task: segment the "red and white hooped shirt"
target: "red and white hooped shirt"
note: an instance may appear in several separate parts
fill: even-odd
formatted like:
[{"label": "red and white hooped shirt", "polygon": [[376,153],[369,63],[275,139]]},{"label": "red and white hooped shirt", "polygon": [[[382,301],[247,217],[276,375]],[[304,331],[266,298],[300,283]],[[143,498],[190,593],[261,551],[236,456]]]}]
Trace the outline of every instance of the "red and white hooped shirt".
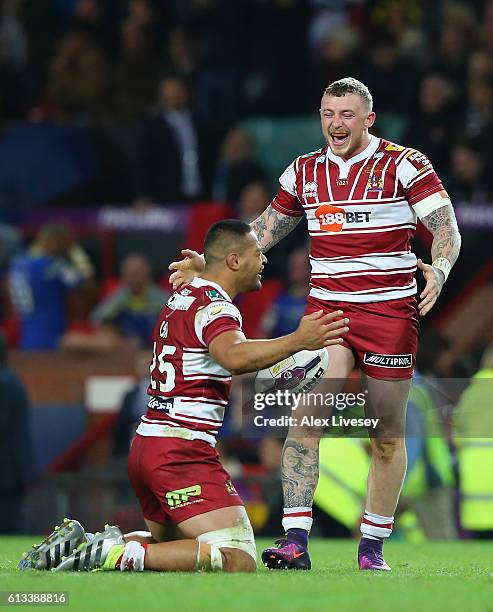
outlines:
[{"label": "red and white hooped shirt", "polygon": [[445,189],[427,157],[414,149],[407,148],[370,135],[370,143],[362,152],[347,161],[333,154],[327,145],[318,151],[301,156],[291,163],[280,178],[278,191],[272,203],[273,208],[284,215],[299,216],[306,215],[311,242],[311,274],[310,295],[319,299],[352,302],[375,302],[401,298],[417,293],[414,275],[417,260],[411,249],[411,240],[416,229],[417,219],[448,203],[448,198],[429,198]]},{"label": "red and white hooped shirt", "polygon": [[150,368],[151,378],[148,392],[150,396],[147,413],[142,417],[136,433],[145,436],[173,436],[191,439],[200,439],[215,445],[215,437],[223,421],[225,408],[228,404],[232,375],[209,355],[208,345],[220,334],[230,330],[241,330],[242,318],[238,310],[221,286],[211,281],[195,278],[192,282],[177,291],[170,297],[161,314],[154,331],[154,354]]}]

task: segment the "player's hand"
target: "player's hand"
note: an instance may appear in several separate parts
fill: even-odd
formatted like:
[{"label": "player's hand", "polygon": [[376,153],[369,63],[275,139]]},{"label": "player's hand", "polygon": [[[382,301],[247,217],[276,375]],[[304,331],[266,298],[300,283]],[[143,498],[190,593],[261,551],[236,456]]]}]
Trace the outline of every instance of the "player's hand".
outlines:
[{"label": "player's hand", "polygon": [[170,264],[168,269],[173,271],[169,278],[169,281],[173,288],[175,290],[188,283],[196,276],[204,271],[205,265],[205,261],[204,256],[193,250],[185,249],[180,252],[185,256],[182,260]]},{"label": "player's hand", "polygon": [[301,349],[314,350],[332,345],[339,344],[343,341],[342,336],[350,329],[347,325],[350,319],[342,318],[343,311],[337,311],[325,314],[320,310],[302,318],[298,327],[295,333]]},{"label": "player's hand", "polygon": [[445,279],[443,272],[429,264],[425,264],[421,259],[417,259],[417,266],[423,273],[426,284],[424,289],[420,295],[421,300],[418,305],[419,314],[424,317],[433,307],[442,289]]}]

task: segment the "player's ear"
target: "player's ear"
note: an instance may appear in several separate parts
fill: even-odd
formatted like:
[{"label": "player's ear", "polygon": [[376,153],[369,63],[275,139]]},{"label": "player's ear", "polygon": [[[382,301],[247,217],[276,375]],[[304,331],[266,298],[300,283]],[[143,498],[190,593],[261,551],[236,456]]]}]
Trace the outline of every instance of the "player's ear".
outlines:
[{"label": "player's ear", "polygon": [[236,253],[231,253],[227,255],[226,260],[227,267],[234,271],[238,270],[239,266],[239,255]]},{"label": "player's ear", "polygon": [[373,111],[369,113],[365,121],[365,127],[368,128],[372,127],[375,122],[376,118],[376,113]]}]

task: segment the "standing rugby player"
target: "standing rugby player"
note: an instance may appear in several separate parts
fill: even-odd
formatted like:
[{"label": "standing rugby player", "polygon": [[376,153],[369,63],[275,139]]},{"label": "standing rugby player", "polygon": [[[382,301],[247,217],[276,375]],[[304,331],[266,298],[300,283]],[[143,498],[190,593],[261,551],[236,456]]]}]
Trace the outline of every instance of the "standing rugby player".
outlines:
[{"label": "standing rugby player", "polygon": [[[264,253],[294,229],[304,214],[307,218],[311,244],[311,283],[306,312],[343,310],[352,323],[342,345],[329,347],[330,361],[325,387],[328,392],[338,393],[355,365],[360,368],[367,390],[367,416],[380,419],[378,428],[370,433],[372,454],[365,511],[362,518],[358,562],[361,569],[390,570],[383,557],[383,541],[392,534],[395,511],[406,470],[405,415],[418,341],[418,315],[425,316],[434,305],[459,253],[461,240],[451,202],[428,158],[420,152],[371,135],[369,131],[376,119],[371,93],[364,84],[352,78],[344,78],[329,85],[323,94],[320,111],[322,131],[327,143],[322,149],[299,157],[281,175],[277,194],[269,206],[251,225]],[[321,431],[309,430],[300,433],[300,428],[288,434],[282,453],[282,475],[284,499],[283,526],[287,536],[263,553],[263,561],[270,568],[309,569],[308,538],[312,522],[312,504],[319,471],[318,447]],[[171,265],[173,286],[178,286],[203,268],[203,257],[192,251],[183,251],[187,258]],[[431,265],[417,259],[410,249],[418,218],[432,234]],[[427,283],[417,302],[415,272],[418,267]]]}]

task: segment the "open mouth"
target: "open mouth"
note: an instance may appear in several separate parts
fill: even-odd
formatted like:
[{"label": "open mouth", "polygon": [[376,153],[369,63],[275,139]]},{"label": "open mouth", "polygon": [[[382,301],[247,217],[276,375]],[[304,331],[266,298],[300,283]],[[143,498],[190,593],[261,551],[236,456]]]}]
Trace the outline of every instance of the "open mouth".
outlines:
[{"label": "open mouth", "polygon": [[350,134],[346,133],[332,133],[331,132],[330,137],[334,146],[338,147],[342,147],[346,145],[349,139]]}]

